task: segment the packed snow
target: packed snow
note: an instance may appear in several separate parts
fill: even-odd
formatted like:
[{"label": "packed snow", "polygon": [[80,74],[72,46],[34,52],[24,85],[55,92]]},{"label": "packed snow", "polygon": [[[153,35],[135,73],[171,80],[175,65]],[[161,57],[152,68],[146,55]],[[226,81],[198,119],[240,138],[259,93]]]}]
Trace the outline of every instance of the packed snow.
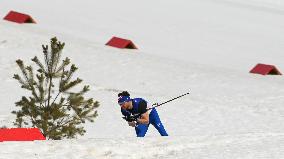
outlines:
[{"label": "packed snow", "polygon": [[[32,64],[31,59],[35,56],[42,57],[42,44],[49,44],[49,39],[55,36],[61,41],[66,43],[62,57],[68,56],[79,69],[75,76],[84,79],[83,83],[92,86],[88,96],[100,102],[99,114],[94,123],[87,123],[85,127],[87,131],[85,135],[73,140],[21,142],[0,142],[0,159],[29,158],[38,158],[42,159],[55,158],[65,159],[74,158],[140,158],[231,159],[235,158],[248,159],[277,159],[284,158],[284,76],[266,76],[248,73],[258,63],[273,64],[284,74],[284,2],[280,0],[147,0],[140,1],[132,0],[87,0],[83,1],[71,0],[66,1],[60,0],[1,0],[0,5],[0,16],[4,17],[9,11],[13,10],[31,15],[38,24],[18,24],[2,20],[0,22],[0,89],[0,126],[14,127],[15,116],[10,112],[16,109],[15,104],[27,92],[21,89],[17,81],[12,78],[14,73],[21,73],[15,62],[19,58],[27,64]],[[150,126],[145,138],[137,138],[134,129],[123,120],[117,100],[117,94],[124,90],[130,91],[131,97],[143,97],[150,103],[163,102],[190,91],[188,95],[157,108],[160,117],[169,135],[168,137],[161,137],[154,127]],[[104,45],[113,35],[132,40],[139,50],[118,49]]]}]

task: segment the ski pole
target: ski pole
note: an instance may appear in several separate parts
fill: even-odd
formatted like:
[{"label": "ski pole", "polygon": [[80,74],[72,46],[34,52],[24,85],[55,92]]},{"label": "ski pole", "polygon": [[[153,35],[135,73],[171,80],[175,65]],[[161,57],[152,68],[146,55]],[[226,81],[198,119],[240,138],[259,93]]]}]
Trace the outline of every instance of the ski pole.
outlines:
[{"label": "ski pole", "polygon": [[[156,103],[152,105],[152,107],[147,109],[147,110],[151,110],[152,109],[160,106],[167,103],[182,97],[189,94],[189,92],[184,94],[183,94],[179,96],[164,102],[160,104]],[[136,115],[131,115],[130,118],[124,117],[122,117],[123,119],[129,122],[133,121],[137,121],[135,120],[142,114],[134,114]]]},{"label": "ski pole", "polygon": [[190,92],[186,93],[174,98],[164,102],[160,104],[156,103],[152,105],[152,107],[147,109],[147,110],[151,110],[152,109],[160,106],[167,103],[182,97],[189,94],[189,93]]}]

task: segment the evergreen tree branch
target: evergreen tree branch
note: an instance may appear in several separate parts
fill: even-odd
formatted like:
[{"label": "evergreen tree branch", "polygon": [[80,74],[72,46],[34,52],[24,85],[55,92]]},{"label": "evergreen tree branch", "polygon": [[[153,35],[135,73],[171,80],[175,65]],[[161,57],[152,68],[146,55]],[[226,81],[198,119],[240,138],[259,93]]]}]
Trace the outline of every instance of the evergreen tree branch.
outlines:
[{"label": "evergreen tree branch", "polygon": [[52,77],[49,77],[49,82],[48,95],[48,99],[47,102],[48,100],[47,106],[50,106],[51,93],[52,83]]},{"label": "evergreen tree branch", "polygon": [[[18,59],[16,62],[20,68],[24,76],[26,81],[25,84],[27,84],[22,86],[22,87],[32,91],[32,94],[35,95],[35,96],[38,101],[38,97],[33,86],[33,81],[30,79],[31,78],[34,78],[32,77],[31,76],[33,76],[33,75],[32,71],[31,66],[29,66],[26,68],[25,68],[24,64],[22,60]],[[26,69],[30,72],[30,76],[31,77],[29,78],[28,73],[27,74]],[[17,76],[16,77],[17,79]]]},{"label": "evergreen tree branch", "polygon": [[[14,124],[19,127],[30,125],[34,127],[39,127],[46,138],[50,139],[73,138],[77,135],[82,135],[86,132],[83,127],[79,126],[87,120],[92,121],[97,115],[97,111],[93,110],[99,106],[98,101],[94,102],[92,98],[86,100],[83,95],[90,90],[89,86],[85,86],[78,92],[66,92],[82,82],[80,78],[73,80],[71,79],[78,68],[73,63],[68,71],[64,69],[70,64],[70,59],[67,57],[60,63],[61,54],[65,44],[60,42],[56,38],[52,38],[50,42],[50,50],[48,45],[42,45],[44,57],[44,63],[41,63],[36,55],[32,60],[38,68],[35,75],[31,66],[25,67],[23,61],[19,59],[16,61],[23,75],[22,77],[15,73],[13,78],[20,83],[22,88],[26,89],[32,92],[32,97],[24,97],[19,101],[15,103],[17,107],[21,107],[19,111],[12,111],[17,117]],[[52,89],[55,87],[54,82],[57,82],[59,79],[59,92],[56,92]],[[55,94],[55,98],[51,97]],[[66,95],[70,95],[67,98]]]},{"label": "evergreen tree branch", "polygon": [[56,100],[61,93],[62,92],[58,92],[58,93],[55,98],[51,104],[52,106]]},{"label": "evergreen tree branch", "polygon": [[42,72],[39,76],[38,73],[36,76],[38,80],[37,89],[39,90],[40,102],[40,106],[43,107],[43,103],[45,99],[44,100],[45,95],[45,91],[43,87],[44,80],[44,76]]},{"label": "evergreen tree branch", "polygon": [[61,122],[53,127],[49,130],[48,130],[46,134],[47,136],[53,131],[61,127],[62,127],[71,122],[75,120],[69,117],[69,119],[65,119],[65,121],[63,117],[61,121]]},{"label": "evergreen tree branch", "polygon": [[[62,68],[63,72],[61,75],[59,83],[59,91],[52,103],[51,105],[55,102],[57,98],[61,93],[62,92],[61,87],[62,80],[64,76],[64,66],[65,66],[64,64]],[[64,62],[63,61],[63,63],[64,63]]]},{"label": "evergreen tree branch", "polygon": [[39,68],[38,72],[47,74],[47,72],[44,67],[42,63],[41,63],[37,57],[36,55],[35,57],[31,60],[37,64],[38,67],[39,65],[40,70]]},{"label": "evergreen tree branch", "polygon": [[62,69],[66,68],[64,67],[70,64],[70,59],[66,57],[65,61],[64,59],[62,63],[55,72],[56,73],[58,73],[62,71],[64,72],[64,70]]}]

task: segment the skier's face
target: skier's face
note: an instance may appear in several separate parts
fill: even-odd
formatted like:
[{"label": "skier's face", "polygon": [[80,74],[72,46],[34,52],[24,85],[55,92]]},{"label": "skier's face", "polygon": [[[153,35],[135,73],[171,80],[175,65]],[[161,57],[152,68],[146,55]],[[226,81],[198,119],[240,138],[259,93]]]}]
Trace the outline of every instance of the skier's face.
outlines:
[{"label": "skier's face", "polygon": [[130,109],[131,105],[131,102],[129,100],[128,102],[124,102],[120,104],[121,108],[124,109]]},{"label": "skier's face", "polygon": [[121,108],[123,109],[127,109],[127,104],[126,103],[128,102],[124,102],[120,104]]}]

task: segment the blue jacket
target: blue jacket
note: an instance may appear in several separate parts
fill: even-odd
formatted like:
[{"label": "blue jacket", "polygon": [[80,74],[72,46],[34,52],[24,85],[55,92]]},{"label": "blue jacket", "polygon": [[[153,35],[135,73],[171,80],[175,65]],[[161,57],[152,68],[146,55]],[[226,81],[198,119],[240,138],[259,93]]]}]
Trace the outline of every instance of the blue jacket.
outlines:
[{"label": "blue jacket", "polygon": [[121,108],[121,113],[125,116],[135,115],[140,114],[145,114],[143,113],[147,112],[147,101],[142,98],[135,98],[131,99],[133,107],[132,109],[128,109],[126,110]]}]

